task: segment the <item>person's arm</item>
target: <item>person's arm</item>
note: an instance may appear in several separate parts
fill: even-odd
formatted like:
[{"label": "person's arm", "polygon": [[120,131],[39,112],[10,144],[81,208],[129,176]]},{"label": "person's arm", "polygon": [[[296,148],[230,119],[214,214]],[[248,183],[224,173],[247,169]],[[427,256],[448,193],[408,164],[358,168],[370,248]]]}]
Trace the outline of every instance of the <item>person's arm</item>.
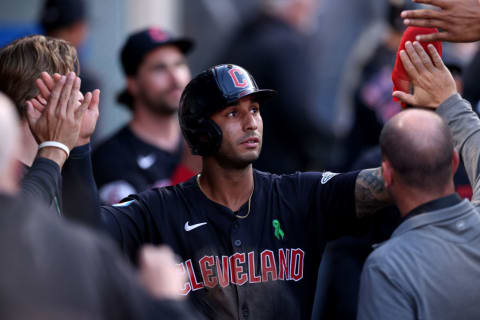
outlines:
[{"label": "person's arm", "polygon": [[393,203],[385,187],[383,178],[381,168],[375,168],[371,169],[367,169],[360,171],[357,177],[355,187],[355,193],[356,213],[358,218],[370,215],[387,206]]},{"label": "person's arm", "polygon": [[371,263],[369,257],[362,271],[360,284],[357,320],[383,319],[396,320],[402,320],[415,319],[415,310],[411,298],[408,294],[402,287],[402,284],[397,281],[386,273],[381,263]]},{"label": "person's arm", "polygon": [[401,58],[406,70],[410,77],[414,88],[414,95],[394,91],[394,95],[404,102],[416,106],[428,106],[437,110],[438,114],[446,121],[452,133],[455,146],[461,154],[467,174],[472,185],[473,193],[473,201],[480,202],[480,184],[479,178],[480,152],[479,148],[480,144],[480,121],[477,115],[473,112],[469,103],[461,98],[456,89],[455,82],[449,71],[444,64],[434,47],[428,46],[431,58],[428,55],[418,43],[414,43],[406,46],[406,52],[401,53]]},{"label": "person's arm", "polygon": [[452,133],[455,146],[461,155],[468,176],[473,190],[472,202],[480,202],[480,120],[475,112],[472,110],[471,105],[458,94],[454,94],[438,106],[437,112],[447,123]]},{"label": "person's arm", "polygon": [[41,157],[37,157],[25,176],[23,178],[21,182],[20,195],[21,198],[27,201],[38,201],[46,204],[50,207],[54,208],[58,215],[62,215],[61,196],[60,187],[61,189],[61,178],[60,169],[57,163],[49,159]]},{"label": "person's arm", "polygon": [[424,9],[410,10],[402,12],[400,16],[404,19],[404,23],[409,26],[428,27],[440,28],[442,32],[418,36],[418,41],[438,41],[461,42],[474,42],[480,40],[480,0],[412,0],[417,3],[432,5],[439,9]]},{"label": "person's arm", "polygon": [[[67,77],[61,77],[58,82],[54,87],[50,98],[44,108],[43,113],[35,109],[31,100],[27,102],[27,119],[33,134],[39,144],[46,141],[54,141],[62,143],[70,149],[78,137],[81,120],[89,101],[92,98],[86,97],[83,104],[75,100],[76,95],[80,87],[80,81],[72,74]],[[22,181],[20,194],[30,200],[35,199],[54,207],[58,214],[62,215],[61,202],[61,191],[60,193],[61,182],[60,171],[68,156],[67,152],[59,148],[53,147],[46,147],[40,149],[32,166]]]},{"label": "person's arm", "polygon": [[[96,90],[92,93],[87,93],[83,102],[86,108],[82,117],[77,139],[71,152],[69,159],[66,161],[62,171],[63,181],[63,197],[64,211],[67,217],[90,226],[98,226],[100,222],[98,192],[93,176],[91,157],[90,139],[95,129],[99,113],[98,108],[100,91]],[[36,82],[41,98],[37,99],[32,99],[31,103],[34,107],[36,112],[42,113],[46,110],[47,104],[42,104],[41,101],[49,101],[53,98],[54,92],[56,87],[62,79],[60,75],[56,74],[52,77],[44,71]],[[78,86],[76,93],[72,91],[72,95],[81,97]]]}]

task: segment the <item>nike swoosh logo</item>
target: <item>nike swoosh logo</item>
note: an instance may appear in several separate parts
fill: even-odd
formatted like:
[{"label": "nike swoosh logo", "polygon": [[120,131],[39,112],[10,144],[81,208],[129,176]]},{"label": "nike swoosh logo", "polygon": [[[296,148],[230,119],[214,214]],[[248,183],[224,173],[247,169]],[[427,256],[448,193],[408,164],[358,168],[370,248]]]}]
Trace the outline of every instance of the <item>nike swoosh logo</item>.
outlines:
[{"label": "nike swoosh logo", "polygon": [[188,232],[202,226],[207,224],[207,222],[200,223],[192,225],[189,225],[189,224],[188,220],[185,224],[184,229]]}]

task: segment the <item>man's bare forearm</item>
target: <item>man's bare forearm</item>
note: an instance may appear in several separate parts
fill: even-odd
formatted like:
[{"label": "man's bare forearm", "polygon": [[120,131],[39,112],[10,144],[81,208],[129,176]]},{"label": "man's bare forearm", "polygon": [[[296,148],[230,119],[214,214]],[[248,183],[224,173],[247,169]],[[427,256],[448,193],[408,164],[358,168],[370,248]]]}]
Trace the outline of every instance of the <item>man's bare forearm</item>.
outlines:
[{"label": "man's bare forearm", "polygon": [[383,178],[381,168],[375,168],[373,169],[367,169],[360,171],[357,177],[355,189],[356,209],[357,217],[362,217],[367,216],[393,203],[385,187]]}]

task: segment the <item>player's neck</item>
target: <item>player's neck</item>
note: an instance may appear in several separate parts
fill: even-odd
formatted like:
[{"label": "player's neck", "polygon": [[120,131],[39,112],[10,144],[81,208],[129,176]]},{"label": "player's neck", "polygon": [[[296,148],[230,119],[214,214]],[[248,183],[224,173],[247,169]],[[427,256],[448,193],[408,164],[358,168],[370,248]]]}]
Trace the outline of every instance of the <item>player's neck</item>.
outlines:
[{"label": "player's neck", "polygon": [[170,152],[174,152],[178,146],[178,144],[180,137],[180,130],[177,116],[176,114],[170,115],[162,115],[154,114],[145,108],[139,108],[135,110],[134,115],[129,125],[134,134],[142,140],[159,148]]},{"label": "player's neck", "polygon": [[229,208],[233,211],[237,211],[242,205],[248,201],[253,190],[254,186],[252,165],[250,165],[243,169],[227,169],[208,161],[204,159],[202,173],[199,179],[202,190],[208,198]]},{"label": "player's neck", "polygon": [[452,181],[451,185],[446,186],[444,190],[436,192],[422,192],[421,190],[403,189],[399,190],[393,194],[397,206],[402,216],[402,217],[406,215],[414,209],[421,205],[426,203],[449,195],[455,192],[455,188]]},{"label": "player's neck", "polygon": [[32,134],[28,124],[26,121],[22,121],[20,125],[21,126],[22,144],[22,151],[19,155],[19,161],[26,165],[30,167],[33,163],[38,151],[38,145],[35,139]]}]

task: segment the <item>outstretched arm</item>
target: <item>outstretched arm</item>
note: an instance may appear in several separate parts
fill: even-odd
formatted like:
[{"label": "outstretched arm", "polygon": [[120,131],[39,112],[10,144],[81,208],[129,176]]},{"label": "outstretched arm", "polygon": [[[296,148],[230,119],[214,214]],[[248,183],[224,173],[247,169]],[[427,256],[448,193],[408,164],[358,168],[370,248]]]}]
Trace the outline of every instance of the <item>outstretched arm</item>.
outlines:
[{"label": "outstretched arm", "polygon": [[412,0],[417,3],[432,5],[438,8],[438,10],[426,9],[411,10],[402,12],[401,16],[404,20],[404,23],[409,26],[430,27],[440,28],[442,32],[418,36],[418,41],[434,41],[465,42],[474,42],[480,40],[480,0]]},{"label": "outstretched arm", "polygon": [[359,172],[356,181],[355,189],[356,209],[357,217],[362,217],[367,216],[393,203],[385,187],[383,178],[381,168],[374,168],[372,169],[366,169]]},{"label": "outstretched arm", "polygon": [[417,106],[428,106],[436,109],[438,114],[446,121],[452,133],[455,146],[462,156],[467,174],[472,185],[474,201],[480,201],[480,185],[479,181],[480,173],[480,119],[473,111],[469,103],[460,96],[456,91],[455,83],[451,75],[433,46],[428,46],[431,58],[428,55],[417,42],[412,45],[406,46],[406,52],[401,53],[401,58],[407,72],[412,80],[415,94],[411,95],[399,92],[394,92],[394,95],[404,102]]}]

